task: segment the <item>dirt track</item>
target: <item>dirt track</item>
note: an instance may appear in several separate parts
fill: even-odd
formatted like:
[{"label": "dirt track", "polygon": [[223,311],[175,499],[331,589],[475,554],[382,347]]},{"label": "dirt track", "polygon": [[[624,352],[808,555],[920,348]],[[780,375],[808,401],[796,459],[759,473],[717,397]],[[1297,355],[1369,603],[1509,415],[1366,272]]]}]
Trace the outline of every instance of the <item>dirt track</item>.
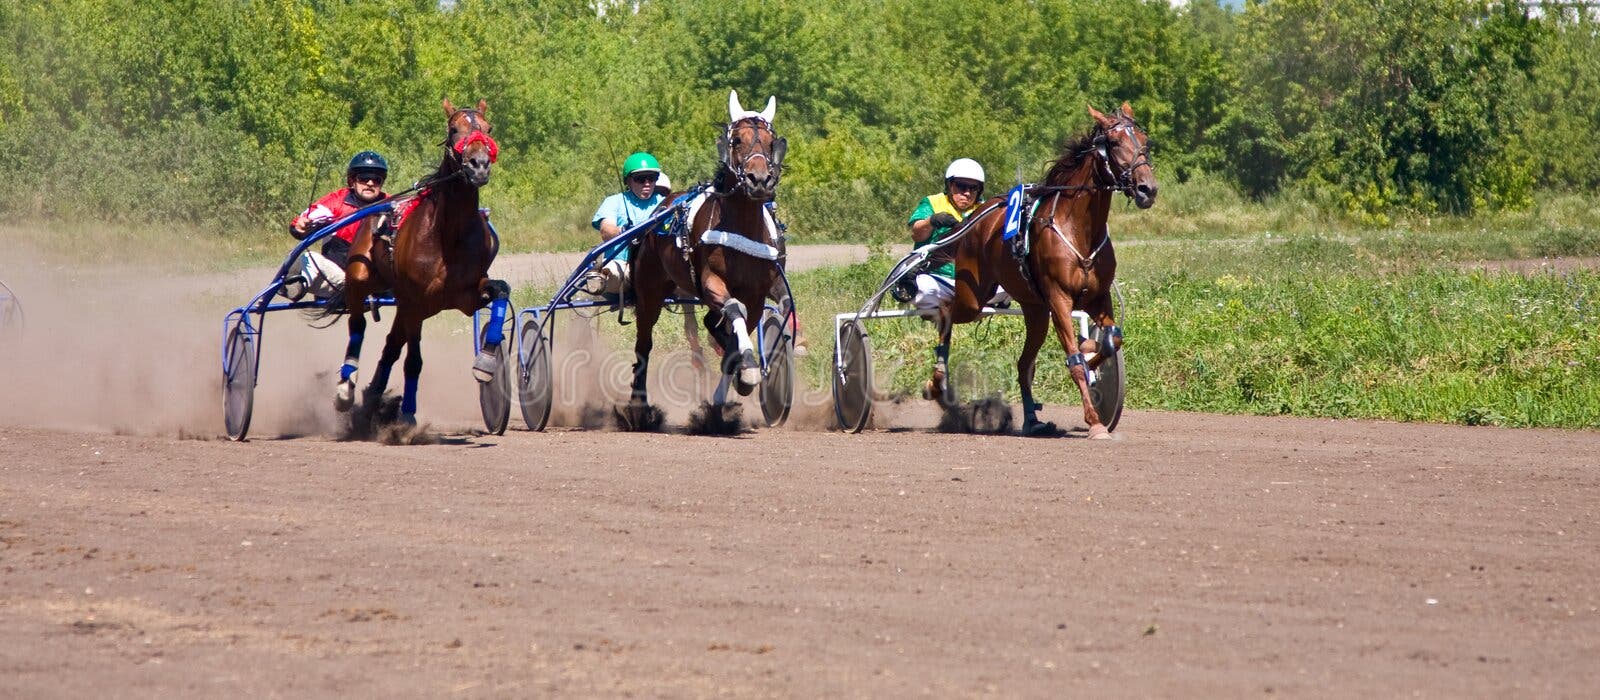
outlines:
[{"label": "dirt track", "polygon": [[[443,445],[404,448],[311,439],[222,442],[0,428],[0,697],[718,695],[1287,696],[1584,696],[1600,686],[1600,437],[1594,433],[1131,413],[1113,442],[936,435],[919,430],[857,435],[772,429],[737,439],[572,431],[487,437],[448,434]],[[899,417],[906,426],[932,423],[914,412]]]}]

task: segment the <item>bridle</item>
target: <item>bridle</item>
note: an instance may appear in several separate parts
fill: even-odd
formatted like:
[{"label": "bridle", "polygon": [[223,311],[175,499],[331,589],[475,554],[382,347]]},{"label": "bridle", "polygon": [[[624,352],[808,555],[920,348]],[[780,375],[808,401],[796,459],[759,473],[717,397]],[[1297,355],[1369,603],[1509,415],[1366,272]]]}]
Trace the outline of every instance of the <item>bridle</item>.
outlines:
[{"label": "bridle", "polygon": [[498,144],[482,127],[483,117],[481,112],[473,108],[457,109],[446,122],[451,124],[458,116],[465,115],[471,130],[466,136],[458,137],[454,144],[450,143],[448,134],[445,141],[439,144],[445,146],[457,165],[462,165],[465,149],[472,144],[481,143],[486,144],[489,152],[489,159],[491,163],[496,162],[498,157]]},{"label": "bridle", "polygon": [[[1104,188],[1123,193],[1132,199],[1136,185],[1133,180],[1133,173],[1140,166],[1153,167],[1149,159],[1149,147],[1148,136],[1142,145],[1137,137],[1137,124],[1129,117],[1122,117],[1116,125],[1102,131],[1094,137],[1092,144],[1097,149],[1104,171],[1112,179],[1112,184]],[[1131,143],[1138,145],[1134,158],[1118,170],[1113,152],[1109,147],[1109,135],[1117,131],[1123,131]]]},{"label": "bridle", "polygon": [[[786,145],[785,140],[777,137],[769,122],[759,117],[751,116],[729,123],[724,134],[718,141],[719,167],[734,178],[734,184],[730,190],[717,189],[724,194],[743,193],[750,196],[755,196],[750,190],[746,175],[750,163],[757,158],[766,161],[775,187],[783,168],[782,151]],[[755,149],[736,162],[732,162],[734,135],[741,125],[749,121],[758,136],[752,141],[759,146],[759,132],[764,129],[771,137],[766,147]]]},{"label": "bridle", "polygon": [[[1092,266],[1096,257],[1110,241],[1109,234],[1102,236],[1100,240],[1087,255],[1079,251],[1056,225],[1055,214],[1062,194],[1068,192],[1119,192],[1132,199],[1136,188],[1133,178],[1134,171],[1141,166],[1153,168],[1149,159],[1148,136],[1142,145],[1137,136],[1137,125],[1132,118],[1123,116],[1111,128],[1098,128],[1090,143],[1100,162],[1101,169],[1110,180],[1110,184],[1097,180],[1094,184],[1049,186],[1041,187],[1035,190],[1051,198],[1050,209],[1044,217],[1044,227],[1052,232],[1077,258],[1080,266],[1086,269]],[[1110,135],[1117,131],[1123,131],[1131,143],[1139,145],[1134,157],[1119,169],[1110,145]]]}]

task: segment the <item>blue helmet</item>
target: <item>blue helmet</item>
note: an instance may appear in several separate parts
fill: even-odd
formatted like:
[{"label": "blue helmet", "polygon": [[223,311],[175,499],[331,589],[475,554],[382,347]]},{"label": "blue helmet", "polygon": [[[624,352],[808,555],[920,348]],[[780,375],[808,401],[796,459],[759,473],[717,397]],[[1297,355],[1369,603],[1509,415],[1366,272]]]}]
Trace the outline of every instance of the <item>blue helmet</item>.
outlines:
[{"label": "blue helmet", "polygon": [[359,171],[379,171],[387,175],[388,167],[386,159],[376,152],[370,150],[357,153],[350,161],[345,174],[347,178]]}]

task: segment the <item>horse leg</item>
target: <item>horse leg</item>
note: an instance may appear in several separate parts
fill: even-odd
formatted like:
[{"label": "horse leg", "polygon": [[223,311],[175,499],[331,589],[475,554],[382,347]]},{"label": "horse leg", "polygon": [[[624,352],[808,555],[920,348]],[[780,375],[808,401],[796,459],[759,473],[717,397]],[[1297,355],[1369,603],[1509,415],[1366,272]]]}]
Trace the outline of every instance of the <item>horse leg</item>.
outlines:
[{"label": "horse leg", "polygon": [[705,355],[700,341],[698,329],[693,313],[686,308],[679,307],[682,311],[684,331],[690,354],[691,365],[697,372],[705,369]]},{"label": "horse leg", "polygon": [[[416,425],[416,388],[422,377],[422,321],[414,321],[414,323],[406,323],[405,382],[405,390],[400,397],[400,423],[408,425]],[[403,325],[395,317],[395,329]]]},{"label": "horse leg", "polygon": [[1046,290],[1046,295],[1050,304],[1054,326],[1059,340],[1067,356],[1067,365],[1073,379],[1079,390],[1084,412],[1084,420],[1089,428],[1089,438],[1094,439],[1109,439],[1110,433],[1094,408],[1090,397],[1087,374],[1088,368],[1080,350],[1076,329],[1072,321],[1072,303],[1070,298],[1058,289]]},{"label": "horse leg", "polygon": [[663,308],[660,297],[650,297],[637,299],[635,310],[635,324],[636,330],[635,353],[636,358],[633,368],[631,387],[630,406],[644,407],[648,404],[647,378],[650,356],[653,349],[653,329],[658,321]]},{"label": "horse leg", "polygon": [[1041,305],[1026,305],[1021,307],[1026,325],[1026,336],[1023,350],[1017,361],[1017,373],[1024,413],[1022,431],[1024,435],[1046,435],[1055,433],[1057,427],[1052,423],[1041,423],[1037,417],[1037,412],[1042,408],[1041,404],[1035,403],[1032,391],[1037,355],[1045,340],[1050,323],[1049,307]]},{"label": "horse leg", "polygon": [[344,293],[345,310],[348,315],[349,338],[345,361],[340,370],[340,379],[336,389],[335,404],[337,411],[348,412],[355,405],[358,362],[367,322],[363,311],[374,277],[370,262],[371,238],[364,227],[348,253],[344,271]]},{"label": "horse leg", "polygon": [[372,379],[364,392],[363,403],[374,410],[387,387],[393,366],[400,356],[406,340],[403,330],[402,318],[397,318],[386,337],[384,347]]},{"label": "horse leg", "polygon": [[934,350],[935,362],[931,378],[924,386],[924,398],[937,401],[943,406],[954,406],[958,401],[948,382],[948,360],[954,322],[948,306],[940,311],[936,320],[938,326],[939,340]]},{"label": "horse leg", "polygon": [[355,381],[357,376],[360,351],[363,344],[366,319],[359,307],[354,307],[348,315],[347,325],[349,336],[345,360],[340,369],[340,380],[336,387],[335,402],[336,410],[342,413],[351,410],[355,401]]},{"label": "horse leg", "polygon": [[1085,310],[1097,322],[1091,337],[1084,345],[1085,354],[1093,353],[1093,357],[1088,360],[1088,369],[1095,370],[1109,357],[1115,354],[1123,345],[1121,328],[1115,323],[1110,296],[1106,294],[1085,305]]},{"label": "horse leg", "polygon": [[741,396],[747,396],[760,384],[761,372],[751,335],[755,321],[751,318],[746,303],[731,296],[724,281],[714,274],[708,274],[702,285],[706,303],[714,309],[716,313],[708,313],[706,319],[707,329],[717,336],[717,329],[712,326],[714,318],[721,321],[716,326],[723,327],[718,341],[724,348],[723,375],[733,375],[735,388]]},{"label": "horse leg", "polygon": [[479,287],[481,298],[490,306],[490,317],[484,335],[483,344],[476,356],[472,370],[474,378],[481,383],[490,382],[502,364],[500,356],[500,346],[504,338],[503,330],[509,307],[510,287],[505,281],[484,278],[480,283]]}]

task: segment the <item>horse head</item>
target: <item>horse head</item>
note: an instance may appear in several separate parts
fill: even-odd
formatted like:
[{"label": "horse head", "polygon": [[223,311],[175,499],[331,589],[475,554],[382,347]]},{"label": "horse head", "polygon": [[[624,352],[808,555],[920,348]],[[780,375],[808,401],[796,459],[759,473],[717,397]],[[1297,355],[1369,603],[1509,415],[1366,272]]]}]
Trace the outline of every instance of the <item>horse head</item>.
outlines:
[{"label": "horse head", "polygon": [[1111,188],[1129,196],[1140,209],[1147,209],[1154,204],[1159,187],[1150,162],[1148,136],[1136,123],[1129,103],[1124,102],[1118,112],[1109,117],[1090,106],[1087,111],[1097,124],[1092,143],[1106,173],[1112,180]]},{"label": "horse head", "polygon": [[490,177],[490,166],[497,160],[498,146],[491,136],[493,127],[486,118],[487,106],[486,101],[480,100],[475,108],[457,108],[447,98],[441,103],[447,116],[448,135],[444,143],[447,149],[447,163],[452,171],[461,170],[465,172],[465,179],[475,187],[481,187],[487,183]]},{"label": "horse head", "polygon": [[736,91],[731,91],[729,103],[730,120],[725,132],[717,141],[720,169],[724,178],[732,177],[733,182],[725,188],[731,191],[743,190],[750,198],[759,201],[773,200],[781,175],[782,163],[786,150],[786,140],[775,135],[771,124],[775,113],[775,97],[771,97],[762,112],[747,111],[740,105]]}]

